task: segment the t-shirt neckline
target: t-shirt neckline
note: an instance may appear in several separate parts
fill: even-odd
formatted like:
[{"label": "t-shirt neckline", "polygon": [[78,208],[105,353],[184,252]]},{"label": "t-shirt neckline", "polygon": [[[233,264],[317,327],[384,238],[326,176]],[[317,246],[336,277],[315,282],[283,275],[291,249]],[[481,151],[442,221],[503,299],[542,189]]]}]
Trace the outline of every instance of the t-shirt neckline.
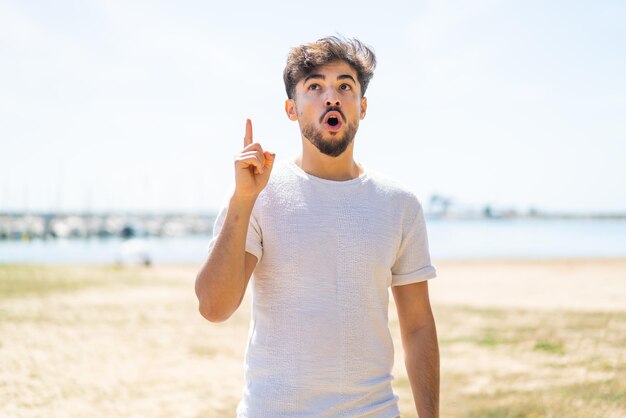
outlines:
[{"label": "t-shirt neckline", "polygon": [[325,179],[307,173],[292,160],[287,161],[287,165],[298,175],[309,180],[319,182],[325,184],[332,185],[338,187],[347,186],[364,183],[368,178],[368,171],[366,167],[361,164],[363,171],[359,176],[353,179],[340,181]]}]

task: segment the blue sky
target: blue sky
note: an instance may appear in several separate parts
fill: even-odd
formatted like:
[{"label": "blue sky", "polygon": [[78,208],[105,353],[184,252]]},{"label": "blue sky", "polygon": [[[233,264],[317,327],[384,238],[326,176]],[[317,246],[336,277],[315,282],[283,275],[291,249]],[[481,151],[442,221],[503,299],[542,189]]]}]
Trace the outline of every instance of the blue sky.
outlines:
[{"label": "blue sky", "polygon": [[523,210],[534,207],[550,211],[626,211],[626,3],[622,1],[390,1],[368,5],[360,0],[329,3],[162,1],[0,1],[0,210],[155,210],[216,211],[233,184],[232,158],[241,146],[246,116],[253,119],[255,138],[282,160],[297,155],[300,147],[299,128],[285,117],[282,71],[289,48],[334,33],[357,37],[373,47],[380,63],[368,91],[369,108],[356,139],[356,160],[405,182],[425,202],[435,192],[471,208],[486,204]]}]

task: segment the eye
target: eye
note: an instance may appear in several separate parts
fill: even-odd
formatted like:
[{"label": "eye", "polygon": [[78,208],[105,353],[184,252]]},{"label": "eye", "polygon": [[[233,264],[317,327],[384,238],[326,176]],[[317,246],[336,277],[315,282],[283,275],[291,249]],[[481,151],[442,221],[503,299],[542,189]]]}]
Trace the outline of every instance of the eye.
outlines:
[{"label": "eye", "polygon": [[315,83],[310,84],[307,88],[309,90],[318,90],[320,88],[319,84]]},{"label": "eye", "polygon": [[340,90],[342,90],[347,91],[352,89],[352,86],[348,84],[343,83],[345,84],[340,85]]}]

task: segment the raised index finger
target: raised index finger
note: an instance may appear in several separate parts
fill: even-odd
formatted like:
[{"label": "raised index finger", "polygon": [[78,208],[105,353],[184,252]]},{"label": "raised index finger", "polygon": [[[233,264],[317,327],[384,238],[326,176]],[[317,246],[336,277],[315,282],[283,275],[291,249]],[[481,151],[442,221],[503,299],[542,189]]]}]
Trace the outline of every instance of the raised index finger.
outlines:
[{"label": "raised index finger", "polygon": [[246,126],[244,140],[244,148],[249,145],[253,143],[253,137],[252,124],[250,119],[246,119]]}]

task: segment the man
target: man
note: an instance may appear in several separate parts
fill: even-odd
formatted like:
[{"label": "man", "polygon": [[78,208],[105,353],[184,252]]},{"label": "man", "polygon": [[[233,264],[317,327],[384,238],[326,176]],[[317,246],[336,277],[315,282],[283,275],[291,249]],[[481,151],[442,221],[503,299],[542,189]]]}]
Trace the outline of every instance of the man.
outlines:
[{"label": "man", "polygon": [[288,118],[299,123],[302,143],[301,156],[274,167],[275,155],[254,142],[251,121],[247,120],[243,149],[235,158],[235,189],[226,208],[218,216],[208,258],[197,277],[196,290],[202,316],[213,322],[225,321],[239,306],[253,272],[253,309],[245,365],[246,387],[237,411],[238,417],[370,417],[393,418],[399,416],[397,397],[392,390],[393,345],[388,326],[388,290],[391,286],[397,307],[407,370],[419,417],[438,417],[439,359],[436,331],[428,296],[427,280],[436,276],[431,265],[422,208],[414,195],[397,183],[365,168],[353,160],[354,138],[368,105],[364,95],[375,66],[374,53],[359,41],[330,37],[292,49],[283,75],[288,98],[285,107]]}]

